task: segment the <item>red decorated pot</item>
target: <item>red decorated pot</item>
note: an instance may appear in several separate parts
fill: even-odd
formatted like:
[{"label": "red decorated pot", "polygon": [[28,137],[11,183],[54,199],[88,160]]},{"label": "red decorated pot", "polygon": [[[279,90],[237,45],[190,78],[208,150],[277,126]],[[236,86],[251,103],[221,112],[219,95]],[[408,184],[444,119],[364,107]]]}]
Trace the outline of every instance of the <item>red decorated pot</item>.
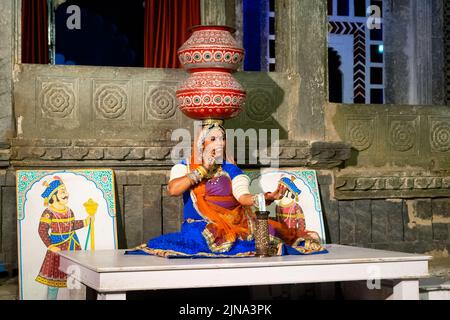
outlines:
[{"label": "red decorated pot", "polygon": [[179,109],[188,117],[199,120],[206,119],[227,119],[232,118],[238,115],[245,100],[246,95],[245,91],[238,81],[232,76],[228,70],[220,69],[203,69],[191,73],[190,77],[183,82],[179,87],[176,94]]},{"label": "red decorated pot", "polygon": [[236,70],[242,62],[244,58],[244,49],[240,47],[234,37],[232,36],[233,28],[225,26],[197,26],[192,28],[192,35],[181,47],[178,51],[178,56],[183,67],[187,70],[198,68],[219,68],[231,70]]}]

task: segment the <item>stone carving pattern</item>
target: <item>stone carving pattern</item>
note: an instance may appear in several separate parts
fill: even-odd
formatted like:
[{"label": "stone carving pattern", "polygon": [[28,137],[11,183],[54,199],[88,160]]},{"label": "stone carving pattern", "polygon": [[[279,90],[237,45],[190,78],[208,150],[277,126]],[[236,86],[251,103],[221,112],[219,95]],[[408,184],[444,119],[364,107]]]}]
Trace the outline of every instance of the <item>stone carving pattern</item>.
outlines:
[{"label": "stone carving pattern", "polygon": [[246,112],[249,119],[259,122],[263,122],[267,120],[271,117],[272,112],[271,107],[276,105],[274,100],[275,100],[273,95],[270,91],[266,90],[258,89],[248,90],[247,101],[245,107]]},{"label": "stone carving pattern", "polygon": [[361,151],[367,150],[373,143],[374,134],[373,129],[373,120],[354,120],[350,119],[347,123],[347,140],[356,150]]},{"label": "stone carving pattern", "polygon": [[[43,160],[48,161],[50,157],[64,161],[69,160],[138,160],[157,160],[159,161],[164,160],[172,164],[171,155],[172,145],[149,147],[150,146],[134,147],[94,147],[82,146],[78,147],[68,146],[53,147],[45,146],[38,146],[40,144],[29,140],[29,144],[12,147],[12,160],[16,160],[21,161],[25,159],[34,161]],[[337,145],[329,144],[328,148],[322,147],[323,152],[317,157],[312,156],[313,151],[310,146],[300,147],[295,145],[291,146],[281,146],[279,151],[281,163],[289,163],[289,161],[295,161],[295,165],[309,165],[329,167],[331,162],[338,166],[345,160],[349,158],[350,148],[346,145]],[[349,154],[343,158],[343,153]]]},{"label": "stone carving pattern", "polygon": [[127,91],[122,87],[118,85],[104,85],[97,89],[94,96],[94,101],[96,109],[100,114],[103,118],[110,119],[118,119],[127,111],[128,107],[129,100]]},{"label": "stone carving pattern", "polygon": [[433,151],[442,152],[448,152],[450,149],[450,121],[432,121],[431,138],[431,145]]},{"label": "stone carving pattern", "polygon": [[148,92],[147,95],[145,104],[147,117],[148,119],[167,120],[174,118],[176,111],[176,93],[174,89],[167,86],[156,88]]},{"label": "stone carving pattern", "polygon": [[387,177],[338,177],[336,181],[336,190],[343,191],[366,191],[389,190],[402,190],[406,191],[411,190],[444,189],[450,189],[450,177],[436,177],[430,176],[426,177],[408,176],[405,177],[393,176]]},{"label": "stone carving pattern", "polygon": [[415,146],[416,142],[416,129],[413,121],[392,121],[390,127],[389,134],[389,138],[391,145],[395,151],[404,152],[411,150]]},{"label": "stone carving pattern", "polygon": [[75,107],[76,103],[76,99],[72,83],[56,82],[51,82],[49,83],[43,83],[41,89],[39,97],[40,105],[42,112],[49,117],[54,118],[62,119],[70,117]]}]

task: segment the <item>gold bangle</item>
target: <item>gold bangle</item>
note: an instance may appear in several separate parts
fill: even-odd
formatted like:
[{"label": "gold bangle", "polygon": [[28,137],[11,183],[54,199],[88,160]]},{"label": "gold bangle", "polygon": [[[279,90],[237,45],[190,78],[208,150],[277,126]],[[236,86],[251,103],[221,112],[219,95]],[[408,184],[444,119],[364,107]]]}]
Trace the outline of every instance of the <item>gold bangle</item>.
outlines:
[{"label": "gold bangle", "polygon": [[197,175],[200,179],[201,181],[204,177],[204,175],[198,168],[196,169],[195,170],[195,171]]},{"label": "gold bangle", "polygon": [[197,167],[197,171],[199,172],[202,177],[202,178],[206,176],[207,172],[207,171],[204,167],[200,165],[200,166]]}]

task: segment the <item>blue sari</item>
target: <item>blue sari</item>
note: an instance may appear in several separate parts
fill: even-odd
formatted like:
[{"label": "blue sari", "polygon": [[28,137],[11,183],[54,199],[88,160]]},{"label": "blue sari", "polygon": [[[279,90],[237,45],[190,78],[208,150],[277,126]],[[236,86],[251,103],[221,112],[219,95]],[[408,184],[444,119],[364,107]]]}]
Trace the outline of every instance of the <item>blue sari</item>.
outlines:
[{"label": "blue sari", "polygon": [[[254,216],[252,219],[252,213],[247,210],[249,235],[246,239],[236,238],[232,245],[222,250],[216,250],[212,247],[205,229],[209,222],[199,211],[196,205],[195,197],[192,192],[189,190],[183,193],[183,223],[179,232],[167,234],[151,239],[146,243],[132,250],[127,251],[126,254],[140,254],[155,255],[170,258],[203,258],[244,257],[255,256],[255,241],[253,237],[254,223]],[[226,162],[222,164],[222,175],[211,183],[210,187],[206,186],[206,190],[211,192],[211,196],[221,196],[232,195],[232,191],[231,184],[233,179],[238,176],[244,174],[236,165]],[[324,253],[328,252],[322,247],[317,245],[309,239],[300,240],[296,243],[296,247],[292,247],[285,244],[277,237],[276,232],[271,231],[271,240],[279,244],[278,252],[283,255],[290,254],[298,255],[303,254]],[[229,206],[230,204],[222,202],[218,205]],[[182,160],[181,164],[186,165],[186,161]]]}]

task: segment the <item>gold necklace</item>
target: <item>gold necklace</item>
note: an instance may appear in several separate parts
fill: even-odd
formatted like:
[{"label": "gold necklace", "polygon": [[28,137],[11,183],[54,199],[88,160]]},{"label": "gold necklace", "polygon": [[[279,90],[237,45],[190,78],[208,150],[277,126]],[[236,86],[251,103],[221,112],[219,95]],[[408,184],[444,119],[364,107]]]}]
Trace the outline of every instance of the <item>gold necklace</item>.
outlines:
[{"label": "gold necklace", "polygon": [[208,171],[206,175],[205,174],[205,178],[209,180],[210,179],[214,177],[214,176],[222,171],[222,169],[221,165],[215,164],[208,170]]}]

